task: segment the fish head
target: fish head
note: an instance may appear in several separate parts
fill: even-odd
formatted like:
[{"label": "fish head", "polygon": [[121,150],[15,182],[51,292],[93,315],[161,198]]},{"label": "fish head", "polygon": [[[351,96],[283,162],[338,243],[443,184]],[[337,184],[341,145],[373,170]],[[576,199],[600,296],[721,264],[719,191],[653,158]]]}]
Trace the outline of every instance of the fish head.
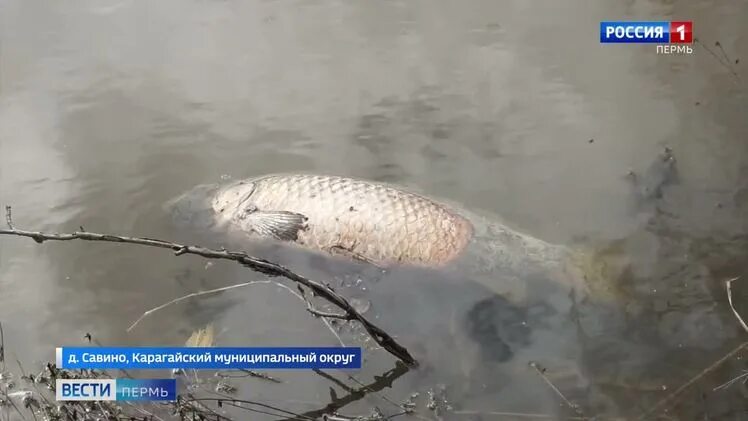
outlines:
[{"label": "fish head", "polygon": [[170,215],[173,222],[179,227],[200,228],[210,228],[215,225],[215,218],[213,210],[211,207],[211,200],[219,189],[219,185],[215,184],[204,184],[199,185],[168,201],[164,205],[165,211]]},{"label": "fish head", "polygon": [[238,219],[243,215],[257,209],[256,205],[252,201],[252,196],[256,189],[256,183],[246,180],[242,180],[224,186],[218,189],[212,199],[211,204],[212,209],[218,221],[223,223]]}]

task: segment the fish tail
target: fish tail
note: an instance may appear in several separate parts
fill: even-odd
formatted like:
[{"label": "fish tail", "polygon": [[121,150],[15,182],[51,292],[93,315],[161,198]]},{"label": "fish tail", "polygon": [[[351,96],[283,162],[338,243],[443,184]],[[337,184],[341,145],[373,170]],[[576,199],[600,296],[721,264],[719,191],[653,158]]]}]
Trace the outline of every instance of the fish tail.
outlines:
[{"label": "fish tail", "polygon": [[590,246],[571,248],[568,251],[564,267],[564,277],[586,297],[594,302],[611,304],[625,302],[627,295],[624,281],[629,277],[629,263],[625,256],[619,248],[617,242],[603,247],[590,247]]}]

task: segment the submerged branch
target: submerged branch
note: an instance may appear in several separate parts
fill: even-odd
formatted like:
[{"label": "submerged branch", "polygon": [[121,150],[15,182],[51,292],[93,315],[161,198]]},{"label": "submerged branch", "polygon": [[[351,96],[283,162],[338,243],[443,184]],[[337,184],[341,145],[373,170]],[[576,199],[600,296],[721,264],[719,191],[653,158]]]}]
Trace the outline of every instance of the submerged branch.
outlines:
[{"label": "submerged branch", "polygon": [[[134,322],[128,327],[127,331],[130,332],[141,322],[147,317],[170,306],[191,298],[217,293],[237,288],[261,284],[267,285],[270,284],[286,290],[291,294],[296,297],[307,305],[307,310],[317,317],[316,313],[311,310],[314,310],[310,301],[305,297],[286,285],[275,281],[266,280],[264,281],[252,281],[209,290],[191,293],[171,300],[165,303],[146,311]],[[325,325],[336,338],[343,348],[346,346],[338,334],[326,318],[322,317],[322,320]]]},{"label": "submerged branch", "polygon": [[580,416],[584,416],[579,406],[568,399],[566,397],[553,383],[545,374],[545,369],[540,366],[532,360],[529,364],[530,368],[531,366],[545,382],[561,399],[567,406]]},{"label": "submerged branch", "polygon": [[222,292],[232,289],[252,285],[258,283],[267,283],[271,281],[252,281],[209,290],[191,293],[174,299],[156,307],[146,311],[135,321],[127,328],[127,332],[131,331],[142,321],[147,317],[154,313],[170,306],[191,298]]},{"label": "submerged branch", "polygon": [[375,376],[374,382],[364,385],[359,388],[352,388],[343,386],[347,393],[345,396],[334,398],[331,403],[322,408],[306,412],[300,417],[287,418],[281,421],[299,421],[310,418],[317,419],[333,414],[337,414],[337,411],[346,406],[362,399],[370,393],[375,393],[387,388],[391,388],[394,381],[403,375],[408,372],[408,368],[397,362],[394,368],[379,376]]},{"label": "submerged branch", "polygon": [[0,229],[0,235],[11,235],[31,238],[38,243],[42,243],[46,241],[63,241],[78,240],[123,243],[170,249],[178,256],[186,254],[196,255],[210,259],[217,259],[234,261],[255,271],[266,275],[283,277],[308,288],[317,296],[321,297],[342,310],[346,316],[352,320],[357,320],[374,340],[382,347],[409,366],[414,367],[419,364],[407,349],[394,340],[391,336],[363,316],[342,296],[329,287],[300,275],[283,266],[266,260],[251,256],[246,253],[211,249],[199,246],[190,246],[163,240],[139,237],[131,237],[80,231],[67,234],[55,233],[46,233],[16,229],[13,223],[10,206],[6,206],[6,219],[9,229]]},{"label": "submerged branch", "polygon": [[731,283],[739,279],[739,277],[735,277],[726,281],[725,282],[726,288],[729,306],[736,317],[740,324],[747,333],[748,331],[748,326],[735,308],[733,302],[732,298],[732,294]]},{"label": "submerged branch", "polygon": [[[670,402],[681,394],[695,383],[719,367],[727,360],[745,349],[748,349],[748,341],[742,343],[699,373],[666,397],[661,400],[639,417],[638,420],[642,420],[649,416]],[[735,277],[725,281],[726,290],[729,306],[743,329],[748,333],[748,326],[733,305],[731,283],[739,279],[739,277]],[[713,390],[716,390],[724,386],[722,384]]]},{"label": "submerged branch", "polygon": [[677,389],[672,393],[662,399],[640,416],[636,421],[643,421],[662,408],[667,404],[671,402],[698,381],[721,366],[726,361],[748,347],[748,342],[743,342],[735,348],[706,368]]}]

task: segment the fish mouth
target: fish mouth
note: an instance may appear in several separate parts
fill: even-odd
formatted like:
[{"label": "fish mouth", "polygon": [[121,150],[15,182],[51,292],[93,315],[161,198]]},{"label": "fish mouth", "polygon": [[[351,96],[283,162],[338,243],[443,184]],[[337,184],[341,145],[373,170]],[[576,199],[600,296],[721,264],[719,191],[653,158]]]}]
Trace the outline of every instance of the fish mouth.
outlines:
[{"label": "fish mouth", "polygon": [[164,210],[171,216],[173,222],[180,227],[212,227],[215,223],[214,213],[211,204],[212,200],[220,187],[218,184],[205,184],[197,186],[182,194],[166,202],[163,206]]}]

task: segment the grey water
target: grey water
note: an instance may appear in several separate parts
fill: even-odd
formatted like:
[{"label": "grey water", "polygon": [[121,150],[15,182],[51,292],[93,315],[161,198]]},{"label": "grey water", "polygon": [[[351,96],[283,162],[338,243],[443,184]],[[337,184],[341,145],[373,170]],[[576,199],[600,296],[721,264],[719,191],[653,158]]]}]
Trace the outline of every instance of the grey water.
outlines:
[{"label": "grey water", "polygon": [[[522,304],[492,293],[486,282],[503,283],[501,270],[485,279],[415,270],[380,271],[283,248],[246,244],[245,251],[280,262],[312,279],[330,282],[343,294],[371,304],[366,315],[402,342],[422,363],[420,368],[398,376],[391,385],[338,408],[342,416],[368,415],[375,407],[392,416],[414,392],[418,416],[430,419],[476,419],[562,419],[569,416],[635,419],[748,338],[729,306],[723,281],[736,277],[732,292],[736,310],[748,315],[748,101],[744,60],[748,57],[747,1],[410,1],[390,0],[377,2],[188,0],[182,1],[85,0],[77,2],[5,0],[0,3],[0,203],[12,206],[17,227],[54,232],[87,231],[159,238],[217,247],[236,242],[179,224],[163,205],[194,186],[277,172],[303,171],[355,176],[400,184],[501,218],[533,236],[556,244],[593,245],[605,260],[626,268],[610,279],[619,293],[604,305],[583,301],[549,280],[533,280],[530,298]],[[182,345],[194,330],[214,324],[217,346],[273,346],[338,345],[340,340],[289,291],[238,265],[136,246],[83,242],[36,242],[4,235],[0,239],[0,313],[8,368],[37,369],[53,357],[56,346],[84,344],[86,332],[105,345]],[[718,387],[746,370],[745,353],[737,353],[656,411],[668,419],[746,420],[746,384]],[[233,379],[238,396],[300,413],[317,411],[348,392],[314,372],[270,372],[281,384],[255,378]],[[694,20],[693,55],[658,55],[653,45],[599,45],[599,20]],[[329,373],[354,388],[371,383],[395,365],[392,356],[366,342],[360,330],[344,329],[338,334],[345,345],[366,346],[364,368],[353,373]],[[143,312],[189,293],[254,281],[258,283],[172,305],[126,330]],[[278,419],[282,417],[235,411],[232,419]],[[428,408],[429,393],[448,401],[437,411]]]}]

